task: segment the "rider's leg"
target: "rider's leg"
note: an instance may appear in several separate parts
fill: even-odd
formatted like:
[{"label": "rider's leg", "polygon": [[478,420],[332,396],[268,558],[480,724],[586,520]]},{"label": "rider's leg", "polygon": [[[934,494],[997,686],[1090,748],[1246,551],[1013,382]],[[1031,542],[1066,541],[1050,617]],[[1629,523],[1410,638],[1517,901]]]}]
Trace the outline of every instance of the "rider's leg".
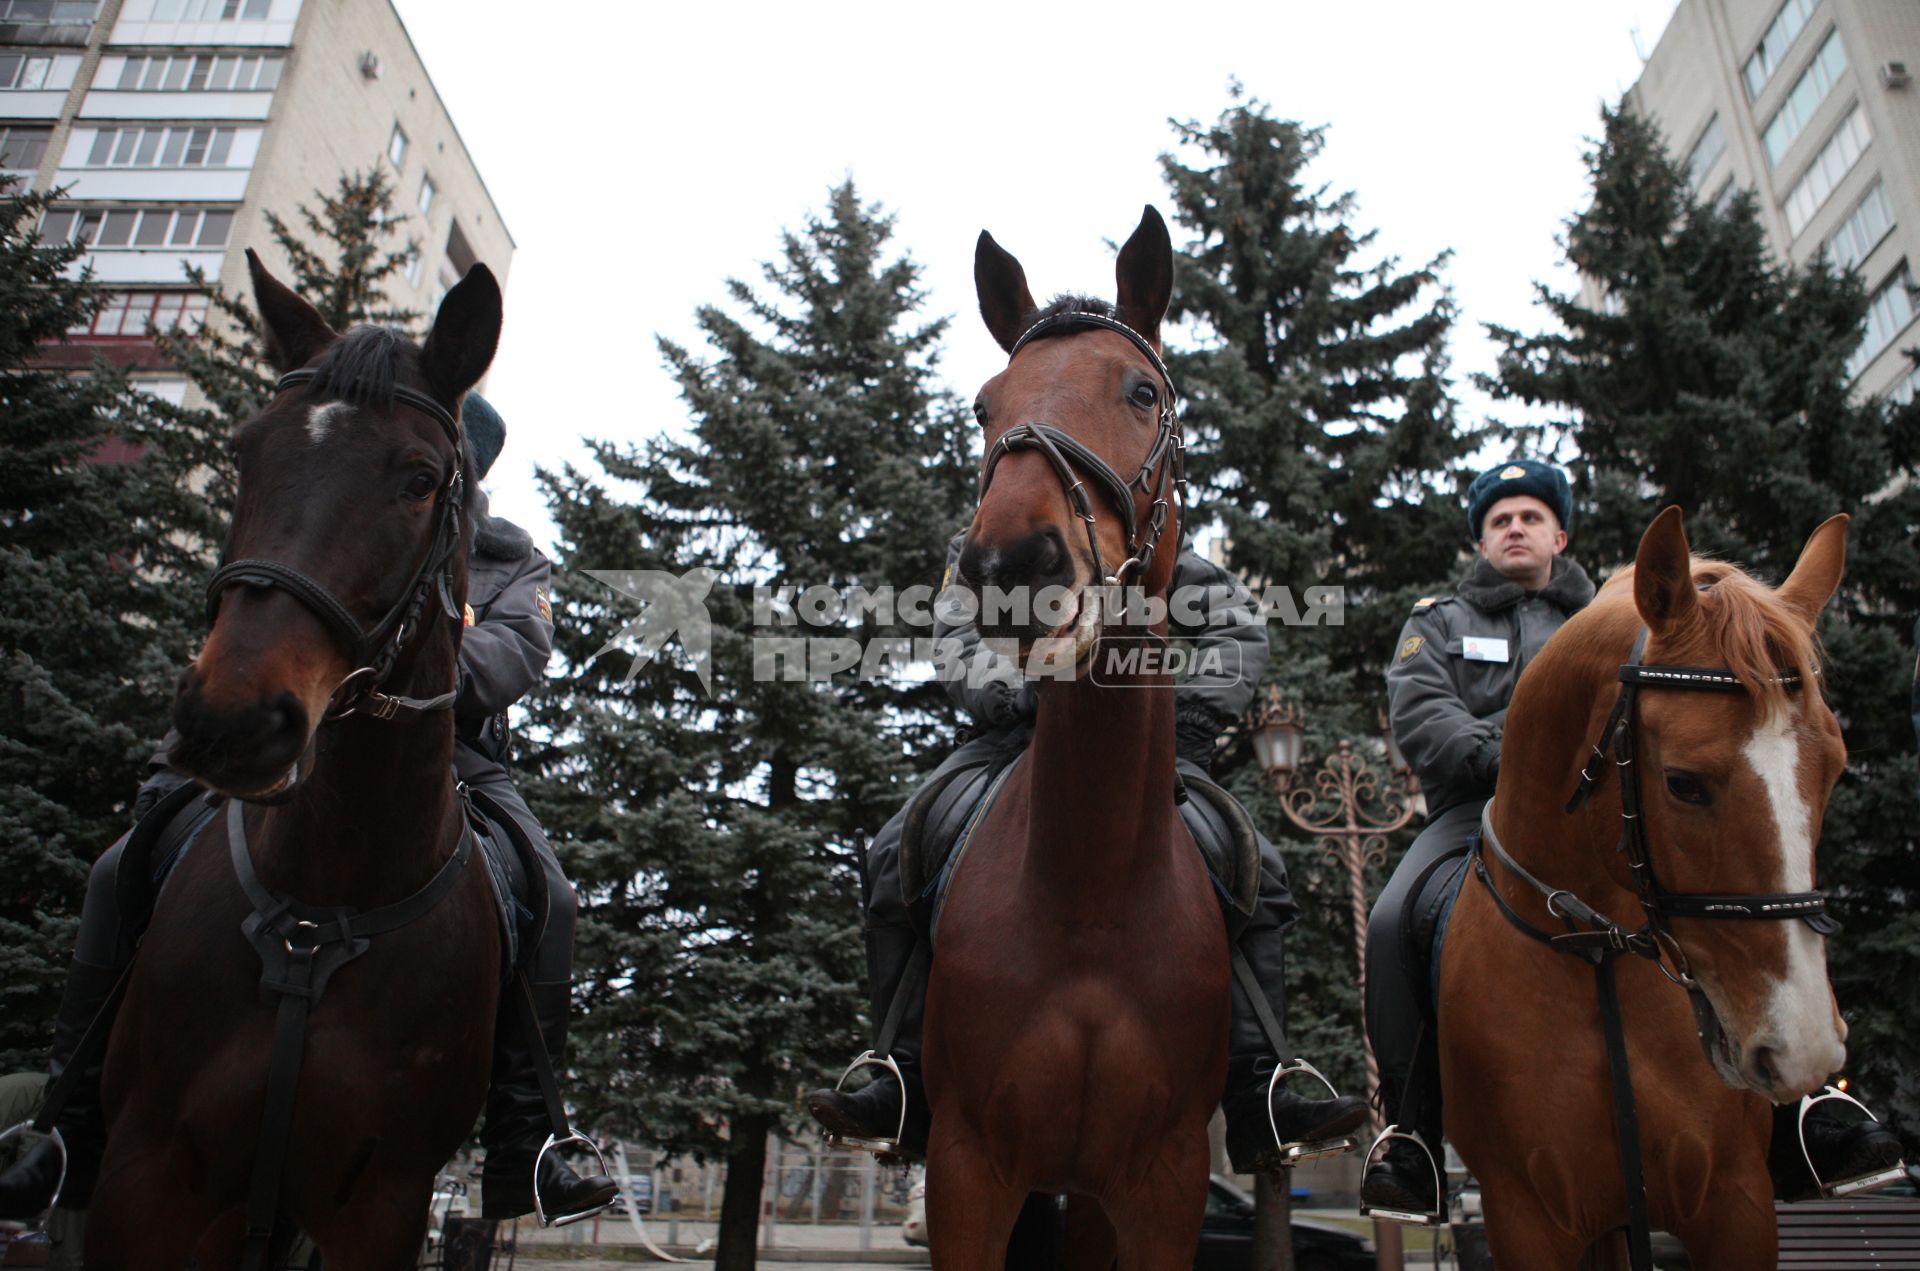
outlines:
[{"label": "rider's leg", "polygon": [[[1282,1166],[1284,1145],[1325,1140],[1349,1134],[1366,1120],[1365,1100],[1351,1096],[1317,1097],[1324,1093],[1309,1079],[1296,1087],[1287,1081],[1272,1086],[1271,1077],[1278,1063],[1291,1061],[1295,1056],[1276,1056],[1255,1006],[1236,977],[1233,982],[1227,1085],[1221,1104],[1227,1120],[1226,1146],[1236,1173],[1257,1173]],[[1299,915],[1278,850],[1262,837],[1261,842],[1261,884],[1256,908],[1237,938],[1237,949],[1246,959],[1276,1021],[1284,1027],[1286,1016],[1284,933]],[[1267,1095],[1272,1087],[1271,1120]]]},{"label": "rider's leg", "polygon": [[[84,1033],[105,1004],[131,953],[117,899],[118,868],[126,837],[104,851],[90,873],[81,914],[79,935],[54,1023],[48,1070],[51,1080],[58,1080],[67,1068]],[[0,1176],[0,1218],[27,1219],[43,1211],[57,1184],[65,1208],[84,1208],[89,1202],[105,1147],[105,1117],[100,1101],[99,1078],[105,1050],[102,1046],[75,1080],[56,1124],[66,1147],[66,1180],[60,1185],[61,1153],[50,1141],[38,1142]]]},{"label": "rider's leg", "polygon": [[[1430,819],[1406,853],[1371,910],[1366,951],[1366,1025],[1381,1076],[1380,1098],[1385,1121],[1418,1134],[1435,1154],[1440,1153],[1443,1123],[1438,1051],[1431,1006],[1431,950],[1413,947],[1411,911],[1436,861],[1464,849],[1479,819],[1484,800],[1449,807]],[[1366,1174],[1362,1198],[1369,1206],[1411,1212],[1433,1212],[1440,1202],[1434,1184],[1434,1162],[1408,1142],[1394,1141]]]},{"label": "rider's leg", "polygon": [[[533,1039],[527,1037],[511,996],[520,990],[512,983],[503,990],[501,1011],[495,1027],[494,1061],[482,1138],[486,1153],[482,1177],[483,1217],[502,1219],[533,1212],[535,1186],[548,1217],[574,1215],[606,1207],[617,1192],[617,1185],[604,1175],[581,1176],[555,1151],[542,1158],[535,1178],[535,1160],[553,1129],[539,1083]],[[544,833],[503,769],[468,775],[468,784],[484,792],[507,811],[531,840],[545,876],[548,904],[547,923],[532,956],[530,979],[534,1010],[543,1044],[557,1075],[563,1069],[571,1008],[571,970],[577,899]]]},{"label": "rider's leg", "polygon": [[[1775,1105],[1768,1164],[1777,1197],[1788,1202],[1818,1199],[1821,1180],[1830,1186],[1888,1171],[1900,1163],[1904,1149],[1897,1133],[1883,1122],[1859,1116],[1857,1110],[1836,1100],[1817,1104],[1807,1113],[1805,1129],[1805,1153],[1802,1149],[1799,1103]],[[1819,1178],[1809,1171],[1808,1157]]]}]

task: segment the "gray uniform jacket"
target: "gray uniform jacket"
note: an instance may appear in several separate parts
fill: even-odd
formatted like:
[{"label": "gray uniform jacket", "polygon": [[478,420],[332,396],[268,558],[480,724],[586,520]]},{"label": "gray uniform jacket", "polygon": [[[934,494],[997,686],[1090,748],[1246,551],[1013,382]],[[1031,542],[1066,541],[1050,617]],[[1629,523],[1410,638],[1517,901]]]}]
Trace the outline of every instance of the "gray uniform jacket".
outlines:
[{"label": "gray uniform jacket", "polygon": [[1485,558],[1477,558],[1474,574],[1449,597],[1419,601],[1405,625],[1386,676],[1392,729],[1397,743],[1422,783],[1431,817],[1460,802],[1491,797],[1497,777],[1500,745],[1507,706],[1521,673],[1554,632],[1593,598],[1595,587],[1582,567],[1562,556],[1555,559],[1549,585],[1531,594],[1499,573]]},{"label": "gray uniform jacket", "polygon": [[505,762],[510,750],[507,710],[541,680],[553,647],[549,563],[525,531],[507,521],[487,516],[484,493],[474,508],[467,600],[472,622],[463,632],[459,658],[458,693],[454,707],[457,740],[454,766],[462,778],[471,780],[477,772]]},{"label": "gray uniform jacket", "polygon": [[[1258,602],[1230,572],[1186,549],[1176,561],[1169,612],[1170,633],[1194,641],[1194,669],[1175,686],[1176,717],[1200,720],[1215,729],[1244,713],[1254,698],[1269,654],[1269,642]],[[1015,662],[983,647],[974,624],[955,625],[945,620],[944,607],[936,607],[936,665],[950,698],[987,728],[1006,729],[1032,719],[1037,711],[1038,681],[1025,677]],[[946,558],[949,580],[965,541],[964,531],[951,540]]]}]

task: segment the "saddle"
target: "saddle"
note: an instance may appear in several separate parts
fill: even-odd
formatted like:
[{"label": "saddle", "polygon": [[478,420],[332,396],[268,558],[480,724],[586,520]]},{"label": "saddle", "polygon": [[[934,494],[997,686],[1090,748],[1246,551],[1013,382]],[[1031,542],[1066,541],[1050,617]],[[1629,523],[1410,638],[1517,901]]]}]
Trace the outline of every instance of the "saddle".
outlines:
[{"label": "saddle", "polygon": [[[1021,735],[1021,745],[993,755],[979,764],[953,769],[925,785],[909,801],[903,819],[900,862],[901,882],[916,929],[931,942],[944,896],[975,829],[985,817],[1027,739]],[[1199,850],[1233,932],[1256,907],[1260,883],[1260,838],[1248,812],[1231,793],[1193,770],[1176,774],[1176,801],[1183,819]]]}]

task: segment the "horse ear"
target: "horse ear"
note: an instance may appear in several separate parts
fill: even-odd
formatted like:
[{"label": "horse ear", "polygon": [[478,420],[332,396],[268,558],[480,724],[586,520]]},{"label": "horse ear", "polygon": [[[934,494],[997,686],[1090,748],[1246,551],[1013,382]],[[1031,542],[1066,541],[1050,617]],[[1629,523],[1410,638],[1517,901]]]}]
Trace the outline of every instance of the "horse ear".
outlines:
[{"label": "horse ear", "polygon": [[1845,514],[1839,514],[1829,519],[1814,530],[1791,574],[1777,591],[1777,597],[1799,614],[1811,627],[1837,588],[1845,567],[1846,533],[1850,518]]},{"label": "horse ear", "polygon": [[321,350],[338,338],[317,309],[272,276],[253,249],[247,248],[246,255],[257,308],[261,318],[267,361],[281,374],[303,367]]},{"label": "horse ear", "polygon": [[1001,248],[988,232],[983,230],[977,240],[974,273],[981,314],[989,331],[1004,350],[1010,353],[1022,330],[1022,320],[1037,307],[1032,299],[1022,266],[1014,256]]},{"label": "horse ear", "polygon": [[484,264],[475,264],[443,300],[423,349],[423,369],[433,389],[447,402],[456,402],[487,371],[496,350],[502,323],[502,297],[494,276]]},{"label": "horse ear", "polygon": [[1633,583],[1636,606],[1644,622],[1656,635],[1674,629],[1692,615],[1699,601],[1692,575],[1692,558],[1679,506],[1669,506],[1656,517],[1640,541],[1634,568]]},{"label": "horse ear", "polygon": [[1159,345],[1159,327],[1170,303],[1173,279],[1172,248],[1165,222],[1155,208],[1150,204],[1145,206],[1139,224],[1119,253],[1116,270],[1120,319],[1152,343]]}]

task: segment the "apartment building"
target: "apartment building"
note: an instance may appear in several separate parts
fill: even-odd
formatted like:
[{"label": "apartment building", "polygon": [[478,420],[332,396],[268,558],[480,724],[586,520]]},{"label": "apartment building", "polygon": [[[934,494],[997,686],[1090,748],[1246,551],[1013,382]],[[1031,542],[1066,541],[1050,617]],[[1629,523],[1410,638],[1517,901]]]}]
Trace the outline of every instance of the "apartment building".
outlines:
[{"label": "apartment building", "polygon": [[505,281],[515,245],[390,0],[0,0],[0,172],[64,194],[42,223],[45,237],[86,243],[85,265],[111,292],[111,302],[52,359],[85,366],[97,352],[133,369],[145,388],[182,402],[190,386],[168,367],[146,332],[205,321],[208,301],[189,284],[186,265],[242,295],[247,293],[245,250],[251,246],[284,278],[291,268],[268,231],[268,211],[299,227],[298,208],[333,190],[342,173],[383,164],[396,189],[396,248],[410,237],[420,247],[389,296],[398,306],[431,312],[448,288],[479,260]]},{"label": "apartment building", "polygon": [[1699,199],[1720,202],[1740,187],[1755,191],[1762,224],[1777,255],[1803,267],[1823,252],[1836,268],[1860,270],[1871,297],[1869,320],[1850,365],[1856,393],[1906,399],[1920,386],[1920,373],[1902,350],[1920,344],[1914,269],[1920,265],[1920,62],[1920,0],[1682,0],[1627,99],[1630,107],[1659,125]]}]

